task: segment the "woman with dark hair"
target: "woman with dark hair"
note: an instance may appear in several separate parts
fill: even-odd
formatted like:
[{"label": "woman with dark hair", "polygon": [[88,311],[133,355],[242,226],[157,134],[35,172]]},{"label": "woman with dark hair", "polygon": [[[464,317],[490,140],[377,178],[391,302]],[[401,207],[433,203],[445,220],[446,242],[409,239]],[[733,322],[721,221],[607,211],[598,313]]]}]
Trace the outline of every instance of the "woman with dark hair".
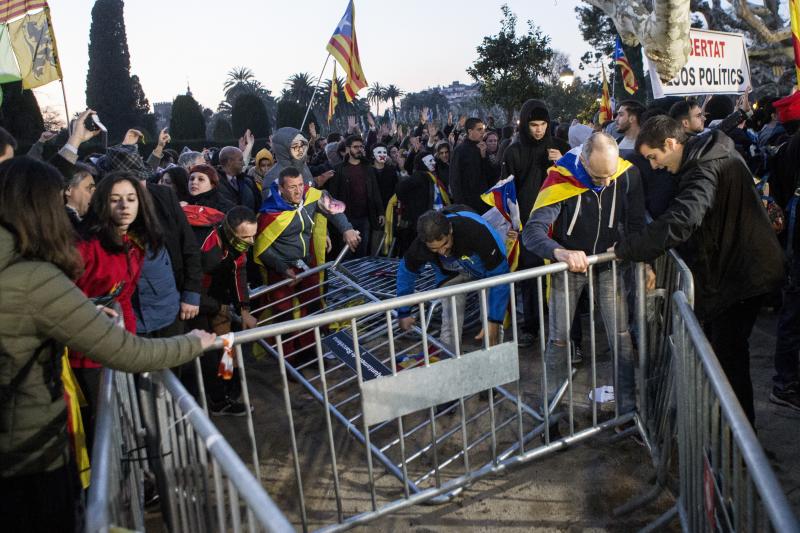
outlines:
[{"label": "woman with dark hair", "polygon": [[486,144],[486,157],[487,163],[486,167],[487,173],[486,178],[489,187],[492,187],[499,179],[501,171],[502,161],[499,157],[499,150],[500,138],[498,132],[495,130],[490,130],[485,134],[483,139]]},{"label": "woman with dark hair", "polygon": [[174,190],[180,202],[188,202],[191,196],[188,188],[189,178],[189,174],[187,170],[179,166],[174,166],[164,170],[158,181],[158,184],[168,186]]},{"label": "woman with dark hair", "polygon": [[[132,300],[141,273],[146,251],[158,251],[162,245],[161,231],[152,207],[150,199],[138,177],[123,171],[109,173],[97,186],[86,217],[84,234],[77,244],[78,251],[83,259],[84,271],[75,283],[87,296],[104,305],[116,302],[120,306],[125,329],[136,334],[136,320]],[[102,365],[82,353],[71,350],[69,356],[71,366],[87,401],[85,412],[87,443],[91,446],[93,434],[94,418]]]},{"label": "woman with dark hair", "polygon": [[220,178],[216,170],[210,165],[201,164],[193,166],[189,171],[189,177],[188,188],[190,196],[186,202],[191,205],[210,207],[224,213],[234,207],[233,203],[223,196],[219,189]]},{"label": "woman with dark hair", "polygon": [[61,532],[75,530],[80,489],[68,442],[66,405],[60,375],[60,362],[65,346],[81,351],[103,365],[126,372],[143,372],[176,366],[192,360],[213,343],[215,336],[202,331],[194,331],[185,336],[154,340],[139,338],[114,325],[72,282],[83,271],[81,257],[74,245],[75,234],[63,206],[63,178],[53,166],[25,157],[17,157],[0,164],[0,355],[0,420],[4,421],[0,426],[0,513],[5,531]]}]

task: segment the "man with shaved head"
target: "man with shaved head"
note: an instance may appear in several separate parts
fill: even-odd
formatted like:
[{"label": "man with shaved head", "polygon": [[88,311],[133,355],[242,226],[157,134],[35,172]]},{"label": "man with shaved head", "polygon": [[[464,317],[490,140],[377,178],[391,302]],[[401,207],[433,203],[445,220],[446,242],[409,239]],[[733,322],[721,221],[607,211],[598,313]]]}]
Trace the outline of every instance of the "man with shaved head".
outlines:
[{"label": "man with shaved head", "polygon": [[[567,263],[568,269],[569,313],[574,314],[578,298],[587,284],[588,256],[605,252],[625,234],[641,230],[645,226],[644,201],[639,172],[633,165],[619,157],[619,149],[614,139],[606,133],[595,132],[583,143],[560,158],[550,170],[542,186],[522,234],[523,245],[542,258]],[[615,295],[611,264],[606,263],[596,267],[594,291],[600,308],[610,346],[617,338],[619,350],[619,371],[616,395],[620,414],[635,408],[634,364],[623,278],[617,274]],[[551,277],[549,339],[545,354],[548,376],[548,402],[567,376],[567,325],[572,322],[574,316],[566,316],[567,306],[563,275]]]}]

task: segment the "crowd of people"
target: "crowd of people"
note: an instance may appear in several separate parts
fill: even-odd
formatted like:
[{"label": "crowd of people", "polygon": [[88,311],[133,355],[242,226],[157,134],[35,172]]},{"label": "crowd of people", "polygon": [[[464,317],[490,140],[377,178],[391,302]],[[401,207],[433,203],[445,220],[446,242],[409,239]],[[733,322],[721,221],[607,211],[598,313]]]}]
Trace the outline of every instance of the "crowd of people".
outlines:
[{"label": "crowd of people", "polygon": [[[748,341],[761,304],[780,307],[771,402],[799,411],[800,265],[796,215],[800,188],[800,94],[750,103],[748,96],[661,100],[647,107],[637,100],[620,101],[614,120],[605,124],[557,123],[543,100],[521,102],[518,125],[495,128],[493,117],[452,117],[435,124],[424,109],[417,124],[403,125],[370,117],[363,132],[353,119],[346,131],[320,136],[312,123],[307,132],[284,126],[258,145],[248,130],[236,146],[176,152],[165,128],[151,154],[140,154],[141,132],[133,129],[102,153],[84,153],[99,130],[91,128],[91,109],[78,117],[66,143],[44,162],[48,133],[24,155],[15,153],[17,142],[0,128],[0,420],[0,508],[20,524],[47,531],[70,530],[78,486],[61,375],[70,371],[87,401],[81,412],[90,447],[102,366],[131,372],[175,368],[196,395],[190,362],[213,344],[216,335],[256,327],[248,289],[291,279],[265,298],[285,320],[319,310],[319,298],[313,298],[315,279],[301,272],[336,257],[345,246],[351,259],[380,253],[401,258],[397,279],[397,295],[409,294],[425,264],[433,266],[439,285],[450,285],[561,261],[569,267],[567,295],[560,276],[553,277],[549,302],[542,302],[534,280],[520,284],[523,319],[516,339],[521,348],[533,346],[539,334],[540,310],[549,308],[546,359],[551,385],[582,359],[579,309],[591,255],[614,250],[624,267],[598,266],[596,295],[609,341],[620,348],[619,412],[635,409],[634,350],[628,312],[627,261],[649,261],[676,247],[696,278],[696,313],[750,421],[755,422]],[[219,374],[220,351],[207,351],[201,360],[206,397],[212,415],[246,415],[236,374]],[[513,183],[519,210],[519,227],[499,227],[483,215],[490,210],[483,193]],[[500,285],[488,293],[488,342],[502,342],[509,287]],[[440,341],[451,348],[462,331],[463,297],[454,316],[445,304]],[[304,362],[316,356],[301,334],[283,341],[283,353]],[[411,309],[399,309],[398,323],[405,330],[415,324]],[[42,513],[38,502],[47,500],[50,513]],[[648,265],[648,285],[655,279]]]}]

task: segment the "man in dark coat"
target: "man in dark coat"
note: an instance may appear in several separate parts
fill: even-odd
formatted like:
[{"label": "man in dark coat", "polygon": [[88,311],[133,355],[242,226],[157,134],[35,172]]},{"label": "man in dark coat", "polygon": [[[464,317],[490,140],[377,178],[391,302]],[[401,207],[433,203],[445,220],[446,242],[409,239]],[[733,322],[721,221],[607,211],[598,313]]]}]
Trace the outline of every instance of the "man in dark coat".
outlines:
[{"label": "man in dark coat", "polygon": [[487,180],[486,163],[486,144],[482,141],[485,130],[485,125],[479,118],[468,118],[465,124],[467,138],[455,148],[450,167],[449,185],[453,196],[453,203],[466,205],[481,215],[490,207],[479,197],[489,188]]},{"label": "man in dark coat", "polygon": [[783,279],[782,251],[754,185],[752,174],[736,150],[733,141],[720,131],[688,138],[679,122],[666,115],[650,118],[643,126],[637,140],[636,150],[646,158],[654,168],[664,168],[678,177],[677,195],[664,213],[642,231],[622,238],[614,250],[619,258],[636,261],[652,260],[671,247],[677,247],[693,274],[695,283],[695,311],[734,390],[750,421],[754,422],[753,394],[750,376],[748,340],[756,319],[762,297],[780,286]]},{"label": "man in dark coat", "polygon": [[[513,174],[520,211],[522,226],[526,224],[549,167],[570,149],[568,143],[552,136],[550,128],[550,113],[544,102],[533,98],[524,103],[521,109],[518,130],[518,139],[509,145],[504,151],[500,178],[504,179]],[[521,283],[521,290],[523,298],[524,326],[518,338],[520,346],[531,346],[539,329],[538,311],[539,307],[536,280],[529,280]],[[544,265],[543,260],[525,247],[521,247],[518,270]]]},{"label": "man in dark coat", "polygon": [[238,147],[226,146],[219,153],[220,166],[218,170],[220,177],[219,189],[221,194],[235,205],[241,205],[257,212],[261,205],[261,193],[258,189],[253,179],[244,172],[244,164],[243,153]]}]

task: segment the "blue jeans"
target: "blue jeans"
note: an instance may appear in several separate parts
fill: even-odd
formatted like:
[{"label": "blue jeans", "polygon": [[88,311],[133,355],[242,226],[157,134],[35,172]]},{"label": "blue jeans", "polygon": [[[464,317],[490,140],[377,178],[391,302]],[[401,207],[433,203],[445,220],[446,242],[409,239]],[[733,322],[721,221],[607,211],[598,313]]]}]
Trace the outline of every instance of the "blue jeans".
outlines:
[{"label": "blue jeans", "polygon": [[[603,266],[595,267],[594,277],[595,283],[594,292],[595,300],[599,306],[609,345],[613,349],[614,337],[612,333],[616,327],[616,337],[618,344],[618,369],[616,397],[621,414],[635,409],[635,367],[631,337],[628,327],[628,314],[625,295],[624,281],[618,268],[616,294],[613,290],[612,268]],[[551,288],[549,304],[549,337],[545,355],[547,374],[548,399],[552,398],[555,392],[567,378],[569,371],[567,353],[567,324],[573,320],[578,298],[588,283],[588,274],[567,272],[570,317],[566,317],[566,298],[563,273],[551,275]],[[616,312],[616,325],[614,323]]]},{"label": "blue jeans", "polygon": [[800,355],[800,250],[795,255],[788,273],[788,279],[783,291],[783,301],[778,320],[774,361],[776,373],[773,379],[776,388],[783,389],[800,384],[800,376],[798,371]]}]

